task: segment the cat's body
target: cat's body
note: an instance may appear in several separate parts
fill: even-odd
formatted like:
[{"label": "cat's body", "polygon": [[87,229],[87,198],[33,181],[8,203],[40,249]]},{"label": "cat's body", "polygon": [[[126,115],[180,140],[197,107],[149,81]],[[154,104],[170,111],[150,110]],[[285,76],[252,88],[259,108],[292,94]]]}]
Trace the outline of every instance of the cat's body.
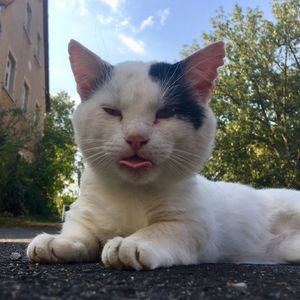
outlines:
[{"label": "cat's body", "polygon": [[212,182],[197,174],[209,156],[213,147],[215,131],[215,119],[208,104],[212,90],[217,68],[223,64],[224,50],[222,42],[213,44],[195,54],[183,62],[171,65],[162,63],[125,63],[112,67],[73,40],[70,45],[70,58],[78,89],[83,101],[76,110],[73,120],[77,142],[87,162],[87,166],[82,177],[80,197],[72,206],[66,217],[61,234],[55,236],[44,234],[35,238],[28,247],[29,260],[39,262],[69,262],[99,260],[101,255],[104,265],[116,268],[150,269],[166,266],[207,262],[274,263],[300,262],[300,192],[281,189],[257,190],[244,185],[220,182]]}]

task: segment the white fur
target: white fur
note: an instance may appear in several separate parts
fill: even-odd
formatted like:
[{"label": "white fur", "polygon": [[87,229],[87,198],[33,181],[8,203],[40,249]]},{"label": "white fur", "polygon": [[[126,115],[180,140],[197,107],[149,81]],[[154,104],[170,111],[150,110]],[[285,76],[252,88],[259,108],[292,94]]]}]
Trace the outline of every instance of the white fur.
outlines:
[{"label": "white fur", "polygon": [[[88,164],[82,177],[80,197],[72,206],[66,217],[62,232],[57,235],[44,234],[36,237],[29,245],[27,253],[30,260],[36,262],[55,262],[88,261],[100,259],[100,254],[104,265],[115,268],[151,269],[182,264],[192,264],[204,262],[272,263],[300,262],[300,192],[282,189],[256,190],[250,187],[238,184],[219,182],[212,182],[197,174],[211,153],[215,132],[215,119],[208,105],[204,105],[206,118],[201,128],[197,130],[187,121],[171,118],[155,122],[155,113],[162,105],[161,96],[163,92],[158,84],[152,81],[148,76],[149,64],[141,63],[126,63],[116,66],[114,76],[88,100],[80,104],[74,115],[74,125],[77,142]],[[119,166],[119,157],[131,150],[125,140],[129,134],[144,134],[150,137],[149,141],[142,149],[142,153],[153,161],[154,169],[135,172]],[[103,111],[102,106],[117,108],[123,113],[123,119],[111,116]]]}]

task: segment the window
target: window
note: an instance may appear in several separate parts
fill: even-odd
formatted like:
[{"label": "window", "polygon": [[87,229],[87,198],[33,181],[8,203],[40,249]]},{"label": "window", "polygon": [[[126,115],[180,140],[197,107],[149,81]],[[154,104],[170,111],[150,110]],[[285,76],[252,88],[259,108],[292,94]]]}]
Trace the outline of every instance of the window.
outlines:
[{"label": "window", "polygon": [[32,10],[29,4],[30,3],[27,3],[26,16],[25,25],[25,29],[28,35],[30,35],[31,31],[32,15]]},{"label": "window", "polygon": [[22,104],[22,108],[25,113],[27,110],[28,103],[29,99],[30,90],[28,85],[25,80],[24,83],[23,89]]},{"label": "window", "polygon": [[16,62],[14,58],[10,52],[9,53],[5,71],[4,86],[4,87],[6,90],[10,95],[11,97],[13,94],[14,84],[16,68]]},{"label": "window", "polygon": [[40,107],[38,101],[36,101],[35,106],[34,116],[33,120],[36,127],[39,123],[40,119]]},{"label": "window", "polygon": [[41,45],[41,37],[39,33],[37,35],[37,40],[35,52],[35,56],[38,62],[40,62]]}]

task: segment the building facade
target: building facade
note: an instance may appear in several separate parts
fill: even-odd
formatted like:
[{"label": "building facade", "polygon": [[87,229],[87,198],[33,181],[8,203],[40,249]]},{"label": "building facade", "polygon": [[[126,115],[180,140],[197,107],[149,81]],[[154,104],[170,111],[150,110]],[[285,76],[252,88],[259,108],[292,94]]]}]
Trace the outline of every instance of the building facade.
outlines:
[{"label": "building facade", "polygon": [[48,0],[0,0],[0,109],[7,109],[13,107],[20,107],[28,117],[38,121],[38,126],[42,128],[45,113],[50,109],[49,88],[48,46]]}]

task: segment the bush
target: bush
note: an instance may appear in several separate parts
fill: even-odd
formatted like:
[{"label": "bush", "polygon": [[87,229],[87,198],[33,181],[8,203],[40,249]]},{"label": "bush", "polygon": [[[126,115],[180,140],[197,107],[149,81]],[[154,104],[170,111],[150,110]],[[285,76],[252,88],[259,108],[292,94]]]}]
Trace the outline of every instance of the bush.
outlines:
[{"label": "bush", "polygon": [[[17,109],[13,109],[0,112],[1,121],[0,124],[0,213],[9,213],[15,216],[20,215],[42,216],[49,218],[57,216],[60,212],[64,200],[67,196],[68,202],[74,200],[74,196],[63,193],[64,189],[73,181],[72,177],[76,169],[75,157],[76,149],[73,140],[73,131],[70,117],[73,112],[74,104],[66,93],[63,92],[52,98],[52,111],[46,115],[44,126],[44,134],[40,137],[38,132],[30,120],[27,119],[23,112]],[[33,161],[26,160],[22,154],[33,139],[36,141],[35,145],[35,149],[31,149],[35,155]]]}]

